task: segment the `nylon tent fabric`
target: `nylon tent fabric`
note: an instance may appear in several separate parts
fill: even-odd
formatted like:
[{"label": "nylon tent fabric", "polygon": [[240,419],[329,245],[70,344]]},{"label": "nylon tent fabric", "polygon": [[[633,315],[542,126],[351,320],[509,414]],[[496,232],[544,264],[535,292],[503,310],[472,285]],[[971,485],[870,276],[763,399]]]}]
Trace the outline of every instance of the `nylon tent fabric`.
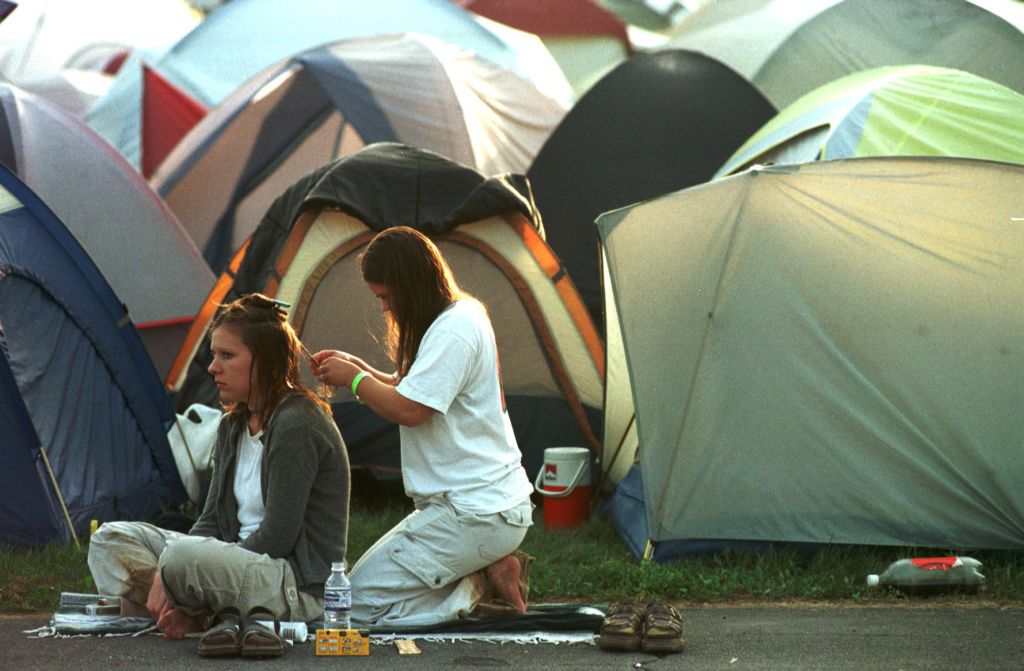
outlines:
[{"label": "nylon tent fabric", "polygon": [[[675,0],[611,0],[597,0],[598,4],[618,16],[622,20],[631,26],[635,26],[646,31],[661,31],[669,27],[689,12],[688,7],[696,3],[692,1]],[[710,2],[719,0],[700,0],[700,2]]]},{"label": "nylon tent fabric", "polygon": [[213,269],[219,272],[256,227],[263,214],[283,189],[315,168],[374,142],[399,142],[432,151],[488,174],[523,173],[567,109],[539,92],[531,83],[432,37],[418,34],[400,34],[348,40],[318,47],[275,64],[246,83],[195,127],[170,155],[150,182],[181,220]]},{"label": "nylon tent fabric", "polygon": [[143,80],[142,139],[140,161],[140,171],[145,179],[149,179],[160,164],[180,141],[206,114],[208,110],[201,104],[191,98],[165,80],[155,71],[143,64]]},{"label": "nylon tent fabric", "polygon": [[955,156],[1024,164],[1024,129],[1019,122],[1024,116],[1024,96],[984,78],[960,71],[928,66],[898,66],[857,72],[813,90],[779,113],[742,145],[716,173],[716,177],[736,173],[754,164],[787,163],[883,155]]},{"label": "nylon tent fabric", "polygon": [[632,53],[632,48],[625,24],[615,15],[603,8],[593,0],[561,0],[557,3],[550,3],[543,0],[455,0],[457,4],[476,14],[509,26],[540,36],[571,85],[577,97],[581,96],[606,73]]},{"label": "nylon tent fabric", "polygon": [[66,69],[83,69],[100,72],[109,58],[123,49],[150,49],[170,46],[198,24],[199,17],[184,0],[148,0],[144,4],[133,0],[95,0],[85,3],[75,0],[18,0],[16,10],[0,24],[0,75],[6,80],[20,85],[57,74]]},{"label": "nylon tent fabric", "polygon": [[99,268],[116,293],[127,306],[160,376],[164,375],[186,332],[187,326],[216,279],[186,232],[152,188],[100,137],[80,121],[39,98],[8,84],[0,84],[0,135],[7,139],[0,141],[0,158],[56,213]]},{"label": "nylon tent fabric", "polygon": [[807,92],[852,72],[883,66],[921,64],[968,71],[1024,94],[1024,50],[1020,50],[1024,27],[1024,10],[1012,0],[924,0],[917,2],[891,2],[887,0],[817,0],[807,3],[791,3],[784,0],[719,0],[696,11],[678,24],[667,44],[703,52],[724,61],[749,78],[779,108],[785,107]]},{"label": "nylon tent fabric", "polygon": [[168,398],[127,313],[84,250],[47,206],[6,168],[0,166],[0,353],[0,398],[3,418],[4,486],[0,499],[0,543],[34,545],[67,541],[87,532],[91,520],[141,519],[158,513],[163,506],[186,500],[166,437],[173,416]]},{"label": "nylon tent fabric", "polygon": [[538,208],[544,218],[548,242],[562,260],[597,323],[603,323],[598,240],[594,222],[599,214],[708,180],[734,150],[776,113],[775,108],[742,77],[712,58],[689,51],[673,49],[633,56],[604,77],[572,108],[541,149],[527,172]]},{"label": "nylon tent fabric", "polygon": [[155,0],[143,3],[132,0],[98,0],[86,3],[75,0],[19,0],[16,11],[0,25],[0,78],[41,97],[79,119],[109,90],[117,62],[133,49],[167,48],[197,24],[200,19],[185,0]]},{"label": "nylon tent fabric", "polygon": [[[539,471],[545,447],[562,444],[586,445],[597,454],[604,349],[576,291],[545,243],[522,176],[487,177],[435,154],[396,143],[377,143],[314,171],[280,196],[224,277],[221,293],[209,296],[203,313],[212,318],[216,304],[256,290],[290,303],[289,319],[310,350],[342,346],[382,369],[389,366],[376,340],[384,321],[358,270],[358,256],[375,232],[396,225],[411,225],[432,237],[450,262],[462,288],[485,301],[495,325],[506,404],[529,471]],[[354,466],[372,468],[376,473],[398,472],[398,429],[354,401],[346,390],[338,390],[333,402],[334,413]],[[198,319],[167,381],[179,409],[194,403],[214,404],[217,396],[204,367],[209,355],[204,333],[210,318]]]},{"label": "nylon tent fabric", "polygon": [[[299,3],[282,0],[232,0],[213,11],[206,19],[164,53],[146,59],[157,72],[207,108],[216,106],[248,79],[265,68],[292,55],[320,45],[344,39],[402,32],[418,32],[432,35],[528,79],[549,96],[567,104],[572,96],[571,89],[538,38],[520,33],[514,40],[475,21],[471,15],[447,0],[394,0],[370,5],[359,0],[305,0]],[[85,116],[88,123],[137,166],[140,160],[141,74],[138,58],[132,58],[123,67],[107,95]]]},{"label": "nylon tent fabric", "polygon": [[955,158],[886,157],[824,161],[751,170],[602,216],[598,224],[606,251],[636,412],[647,526],[653,542],[705,539],[1021,550],[1024,504],[1019,486],[1024,465],[1016,451],[1024,431],[1024,354],[1013,339],[1024,330],[1024,240],[1018,194],[1024,166]]}]

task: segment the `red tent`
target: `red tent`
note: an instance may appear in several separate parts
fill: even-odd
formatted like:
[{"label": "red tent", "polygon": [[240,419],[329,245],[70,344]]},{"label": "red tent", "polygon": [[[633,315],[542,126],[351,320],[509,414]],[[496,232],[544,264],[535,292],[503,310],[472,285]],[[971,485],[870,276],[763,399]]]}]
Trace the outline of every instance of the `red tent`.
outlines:
[{"label": "red tent", "polygon": [[147,179],[152,176],[163,160],[187,132],[205,116],[207,108],[199,102],[168,81],[149,66],[143,65],[143,104],[142,115],[141,172]]}]

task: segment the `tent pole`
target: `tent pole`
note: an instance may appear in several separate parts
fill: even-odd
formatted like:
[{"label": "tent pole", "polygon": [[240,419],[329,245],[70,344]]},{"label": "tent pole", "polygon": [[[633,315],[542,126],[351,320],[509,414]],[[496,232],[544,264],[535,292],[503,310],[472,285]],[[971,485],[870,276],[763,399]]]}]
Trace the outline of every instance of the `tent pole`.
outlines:
[{"label": "tent pole", "polygon": [[48,475],[54,488],[66,522],[71,534],[73,541],[77,547],[79,542],[71,520],[59,486],[50,465],[45,449],[40,445],[39,449]]},{"label": "tent pole", "polygon": [[175,418],[175,426],[181,436],[185,450],[194,474],[198,481],[200,474],[194,460],[189,446],[188,441],[180,424],[179,416],[176,413]]},{"label": "tent pole", "polygon": [[602,490],[612,467],[617,460],[626,439],[632,426],[635,421],[635,412],[631,417],[629,422],[619,441],[614,453],[610,461],[607,465],[602,467],[602,475],[601,480],[598,486],[595,490],[595,495]]}]

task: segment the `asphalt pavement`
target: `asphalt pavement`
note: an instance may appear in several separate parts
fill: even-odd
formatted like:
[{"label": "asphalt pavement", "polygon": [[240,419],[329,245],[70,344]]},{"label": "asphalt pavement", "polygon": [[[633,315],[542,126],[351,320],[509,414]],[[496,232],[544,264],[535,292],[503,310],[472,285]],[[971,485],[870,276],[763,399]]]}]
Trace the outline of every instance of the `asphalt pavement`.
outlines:
[{"label": "asphalt pavement", "polygon": [[981,603],[972,606],[926,602],[881,606],[777,605],[752,607],[722,606],[688,606],[683,608],[686,649],[680,654],[608,653],[590,644],[499,644],[484,642],[417,642],[420,655],[400,655],[394,644],[374,644],[367,657],[317,657],[311,643],[297,645],[277,659],[207,659],[197,656],[195,640],[167,641],[157,634],[132,637],[33,638],[22,632],[47,624],[47,615],[0,616],[0,669],[154,669],[174,671],[201,667],[215,669],[308,669],[312,668],[385,669],[431,671],[473,669],[534,669],[541,670],[608,669],[640,671],[670,669],[858,669],[1024,669],[1024,608]]}]

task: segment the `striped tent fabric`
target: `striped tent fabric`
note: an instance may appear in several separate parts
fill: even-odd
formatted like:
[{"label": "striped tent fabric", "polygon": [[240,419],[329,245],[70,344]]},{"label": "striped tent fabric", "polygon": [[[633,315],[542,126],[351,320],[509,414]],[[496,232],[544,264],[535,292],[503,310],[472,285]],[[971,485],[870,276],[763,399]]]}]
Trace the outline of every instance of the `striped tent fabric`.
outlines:
[{"label": "striped tent fabric", "polygon": [[400,34],[348,40],[319,47],[279,62],[250,80],[202,120],[167,157],[151,181],[192,236],[213,269],[218,273],[252,232],[274,198],[292,182],[321,165],[375,142],[399,142],[431,151],[488,174],[523,172],[565,114],[567,107],[542,94],[532,84],[509,71],[428,35]]}]

